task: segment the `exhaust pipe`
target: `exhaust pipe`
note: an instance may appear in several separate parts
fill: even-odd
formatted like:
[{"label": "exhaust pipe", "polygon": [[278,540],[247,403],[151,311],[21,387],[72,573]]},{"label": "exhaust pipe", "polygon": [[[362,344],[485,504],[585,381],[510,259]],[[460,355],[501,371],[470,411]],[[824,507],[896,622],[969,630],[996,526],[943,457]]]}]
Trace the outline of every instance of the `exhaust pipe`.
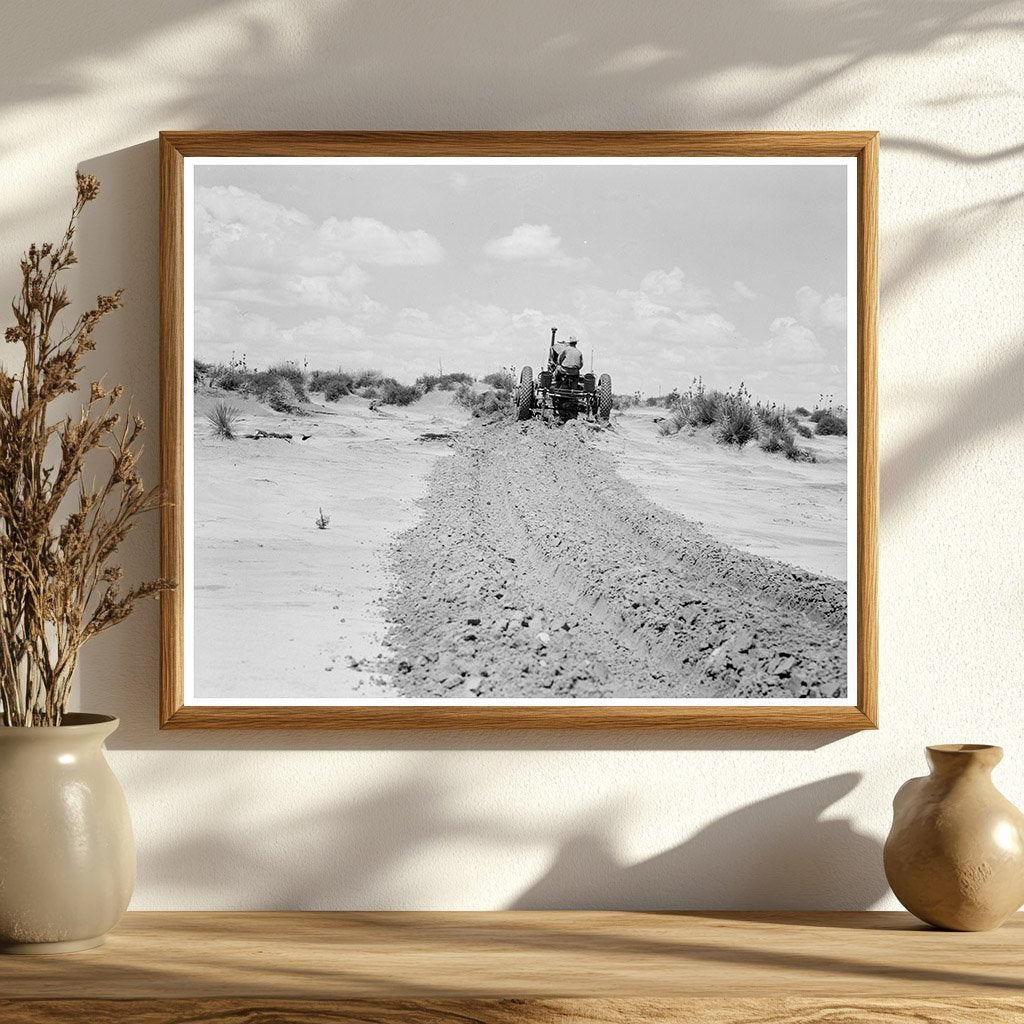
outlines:
[{"label": "exhaust pipe", "polygon": [[551,327],[551,346],[553,347],[555,343],[555,336],[557,331],[557,327]]}]

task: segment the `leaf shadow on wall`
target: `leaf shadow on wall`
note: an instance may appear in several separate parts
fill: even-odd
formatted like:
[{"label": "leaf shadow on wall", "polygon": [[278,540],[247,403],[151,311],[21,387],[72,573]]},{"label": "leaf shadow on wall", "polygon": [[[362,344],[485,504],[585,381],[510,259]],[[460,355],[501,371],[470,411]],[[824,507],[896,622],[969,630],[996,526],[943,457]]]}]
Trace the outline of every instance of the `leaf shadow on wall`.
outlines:
[{"label": "leaf shadow on wall", "polygon": [[[886,892],[879,842],[855,829],[848,818],[825,818],[829,808],[849,795],[862,779],[859,773],[842,774],[786,790],[733,811],[664,852],[630,865],[612,851],[636,820],[626,794],[595,801],[572,822],[537,807],[528,814],[518,797],[477,810],[457,785],[444,784],[415,764],[407,773],[333,804],[268,808],[255,819],[247,811],[251,781],[212,780],[201,816],[183,808],[169,842],[150,841],[140,849],[139,879],[151,904],[155,894],[180,891],[185,879],[193,905],[267,909],[471,908],[482,903],[513,909],[754,910],[835,908],[870,909]],[[131,797],[142,807],[186,800],[179,788],[147,769],[133,780]],[[529,877],[539,849],[552,850],[548,866],[537,871],[537,879],[516,895],[520,878]],[[581,791],[574,793],[581,804],[592,794]]]},{"label": "leaf shadow on wall", "polygon": [[[751,910],[835,908],[840,892],[845,909],[868,909],[888,891],[881,869],[881,846],[876,840],[855,830],[848,818],[823,819],[826,809],[852,792],[863,777],[858,773],[846,773],[793,788],[740,808],[710,824],[679,845],[636,864],[623,864],[614,854],[603,830],[580,834],[560,847],[548,871],[513,902],[511,909],[667,909],[705,906],[720,909]],[[685,897],[673,903],[673,887]]]}]

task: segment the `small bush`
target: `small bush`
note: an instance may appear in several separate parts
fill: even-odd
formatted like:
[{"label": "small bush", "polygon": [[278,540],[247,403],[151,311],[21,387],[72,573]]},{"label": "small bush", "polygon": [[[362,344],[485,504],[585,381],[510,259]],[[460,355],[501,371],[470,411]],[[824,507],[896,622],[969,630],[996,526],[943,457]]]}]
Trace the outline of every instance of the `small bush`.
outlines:
[{"label": "small bush", "polygon": [[251,379],[251,374],[246,371],[236,367],[225,367],[221,366],[214,369],[211,379],[211,384],[224,390],[231,391],[241,391],[246,389]]},{"label": "small bush", "polygon": [[327,400],[335,401],[339,398],[352,393],[354,384],[352,375],[339,371],[335,372],[315,371],[310,375],[308,389],[313,392],[322,392]]},{"label": "small bush", "polygon": [[391,378],[384,378],[381,383],[379,391],[381,403],[402,406],[406,406],[422,397],[422,393],[418,387],[400,384]]},{"label": "small bush", "polygon": [[512,391],[494,390],[477,393],[470,384],[463,383],[457,387],[453,396],[453,402],[470,410],[475,417],[500,412],[510,411],[512,407]]},{"label": "small bush", "polygon": [[278,377],[273,382],[263,393],[262,400],[277,412],[290,413],[299,411],[298,404],[298,397],[289,380]]},{"label": "small bush", "polygon": [[213,434],[218,437],[232,440],[236,438],[235,429],[242,414],[241,410],[221,402],[206,416],[213,428]]},{"label": "small bush", "polygon": [[318,509],[319,515],[314,521],[318,529],[325,530],[330,522],[330,517],[325,515],[321,507]]},{"label": "small bush", "polygon": [[760,448],[766,452],[773,453],[787,449],[795,443],[793,436],[786,426],[778,423],[763,424],[759,433],[758,442]]},{"label": "small bush", "polygon": [[380,371],[372,370],[364,370],[353,373],[353,387],[358,390],[371,387],[375,387],[381,383],[383,379],[383,375]]},{"label": "small bush", "polygon": [[825,411],[816,421],[816,431],[818,435],[834,435],[847,436],[847,422],[846,418],[837,415],[829,411]]},{"label": "small bush", "polygon": [[786,458],[792,461],[815,463],[818,461],[813,453],[806,449],[797,446],[794,439],[790,437],[788,442],[784,447],[784,453]]},{"label": "small bush", "polygon": [[810,421],[814,423],[818,423],[822,417],[826,415],[827,411],[823,409],[816,409],[809,414]]},{"label": "small bush", "polygon": [[502,370],[483,376],[482,382],[495,390],[502,391],[511,391],[514,383],[511,374],[506,370]]},{"label": "small bush", "polygon": [[282,363],[270,368],[267,372],[289,382],[296,397],[300,401],[308,401],[308,396],[306,390],[306,380],[305,373],[298,367],[290,363]]},{"label": "small bush", "polygon": [[352,394],[351,386],[339,381],[332,381],[324,387],[323,392],[325,400],[335,402],[342,398]]},{"label": "small bush", "polygon": [[810,414],[808,409],[802,406],[798,406],[793,410],[796,415],[804,417],[808,417]]},{"label": "small bush", "polygon": [[786,432],[789,426],[787,413],[785,409],[774,405],[770,406],[764,406],[758,403],[756,410],[759,420],[765,427],[778,432]]},{"label": "small bush", "polygon": [[416,380],[416,386],[421,389],[421,393],[425,394],[435,389],[445,391],[451,391],[464,384],[473,384],[474,378],[465,372],[454,372],[445,374],[431,374],[423,375]]},{"label": "small bush", "polygon": [[803,423],[797,423],[794,428],[801,437],[808,438],[813,436],[813,431]]},{"label": "small bush", "polygon": [[[695,426],[711,426],[723,417],[726,396],[718,390],[706,390],[700,389],[689,398],[690,414],[690,422]],[[751,417],[754,411],[751,409]]]},{"label": "small bush", "polygon": [[722,443],[741,447],[758,436],[758,418],[753,407],[748,400],[748,395],[742,383],[736,393],[721,395],[719,402],[719,413],[715,429],[716,440]]}]

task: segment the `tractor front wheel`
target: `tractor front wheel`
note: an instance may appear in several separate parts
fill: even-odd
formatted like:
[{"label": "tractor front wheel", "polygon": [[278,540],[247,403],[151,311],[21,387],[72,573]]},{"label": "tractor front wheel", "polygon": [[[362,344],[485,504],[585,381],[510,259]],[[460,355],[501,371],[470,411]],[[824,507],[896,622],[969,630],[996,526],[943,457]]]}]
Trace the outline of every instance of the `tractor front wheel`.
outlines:
[{"label": "tractor front wheel", "polygon": [[532,370],[531,366],[524,366],[521,372],[518,393],[517,412],[516,417],[517,421],[524,421],[531,418],[533,410],[535,389]]},{"label": "tractor front wheel", "polygon": [[612,408],[613,397],[612,392],[612,382],[609,374],[602,374],[599,380],[597,390],[597,414],[599,419],[605,423],[609,422]]}]

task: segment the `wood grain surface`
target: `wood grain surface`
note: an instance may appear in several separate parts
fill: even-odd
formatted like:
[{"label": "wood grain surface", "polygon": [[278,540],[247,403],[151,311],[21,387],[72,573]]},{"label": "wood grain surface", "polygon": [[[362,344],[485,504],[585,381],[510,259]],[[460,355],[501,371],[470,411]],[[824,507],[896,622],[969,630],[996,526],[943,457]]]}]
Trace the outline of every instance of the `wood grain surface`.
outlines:
[{"label": "wood grain surface", "polygon": [[444,1021],[514,1022],[712,1021],[717,1022],[992,1021],[1024,1021],[1024,914],[994,933],[953,933],[930,930],[905,913],[779,914],[560,912],[456,913],[130,913],[101,948],[64,956],[0,957],[0,1021],[21,1021],[244,1022],[396,1021],[423,1024]]},{"label": "wood grain surface", "polygon": [[898,1024],[903,1021],[918,1024],[1020,1024],[1024,1017],[1019,999],[989,998],[905,1002],[889,999],[824,1002],[820,1000],[782,998],[761,1000],[723,998],[719,999],[527,1000],[349,1000],[344,1002],[315,1000],[209,1000],[198,1004],[192,1000],[83,1000],[72,1005],[62,1001],[44,1000],[32,1002],[0,999],[0,1016],[10,1024],[329,1024],[333,1022],[359,1022],[363,1024],[606,1024]]},{"label": "wood grain surface", "polygon": [[536,707],[481,706],[186,707],[184,699],[184,594],[181,588],[161,594],[161,728],[460,729],[827,729],[848,731],[877,728],[877,573],[878,463],[876,434],[877,296],[877,132],[285,132],[212,131],[160,133],[161,319],[161,463],[164,504],[161,523],[162,575],[178,582],[183,579],[183,385],[183,190],[185,158],[207,156],[601,156],[856,157],[858,169],[858,471],[857,706],[839,707],[808,702],[796,707],[750,706],[580,706]]}]

